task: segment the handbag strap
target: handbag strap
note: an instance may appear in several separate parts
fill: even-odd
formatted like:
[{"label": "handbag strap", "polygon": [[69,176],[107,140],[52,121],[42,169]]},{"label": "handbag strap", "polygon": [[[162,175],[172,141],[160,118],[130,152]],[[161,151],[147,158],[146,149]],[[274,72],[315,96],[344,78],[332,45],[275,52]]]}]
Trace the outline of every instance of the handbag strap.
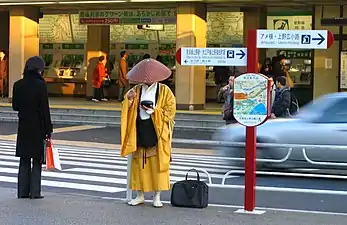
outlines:
[{"label": "handbag strap", "polygon": [[195,171],[197,175],[197,181],[200,181],[200,177],[199,172],[195,169],[192,169],[188,170],[188,171],[186,175],[186,180],[188,180],[188,176],[189,172],[191,172]]}]

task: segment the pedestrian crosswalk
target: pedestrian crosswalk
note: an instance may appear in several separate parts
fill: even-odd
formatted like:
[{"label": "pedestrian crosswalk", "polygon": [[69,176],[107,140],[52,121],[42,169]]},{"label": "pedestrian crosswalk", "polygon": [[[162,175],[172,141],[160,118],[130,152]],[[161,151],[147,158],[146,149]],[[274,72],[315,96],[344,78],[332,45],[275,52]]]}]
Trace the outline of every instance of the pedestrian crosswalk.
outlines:
[{"label": "pedestrian crosswalk", "polygon": [[[127,175],[127,158],[121,157],[119,151],[106,149],[99,149],[83,147],[59,146],[55,146],[59,152],[63,171],[42,171],[42,184],[43,188],[58,188],[64,190],[89,191],[107,193],[116,193],[126,191]],[[207,170],[212,178],[220,179],[227,171],[231,169],[227,162],[221,158],[213,156],[205,156],[182,154],[172,154],[173,162],[171,163],[170,176],[171,182],[174,182],[185,179],[185,176],[188,170],[194,168]],[[3,184],[10,184],[15,185],[17,182],[18,167],[19,159],[15,157],[15,142],[0,141],[0,186]],[[206,175],[200,172],[200,176],[206,180]],[[196,177],[193,173],[189,176]]]}]

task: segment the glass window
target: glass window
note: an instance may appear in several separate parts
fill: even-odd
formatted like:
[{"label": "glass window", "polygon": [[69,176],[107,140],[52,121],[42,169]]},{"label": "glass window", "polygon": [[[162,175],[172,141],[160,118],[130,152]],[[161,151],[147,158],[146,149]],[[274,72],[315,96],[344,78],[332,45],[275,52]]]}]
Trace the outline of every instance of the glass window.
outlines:
[{"label": "glass window", "polygon": [[319,118],[317,122],[320,123],[347,123],[347,99],[345,98],[335,102],[331,107],[327,108],[320,118]]}]

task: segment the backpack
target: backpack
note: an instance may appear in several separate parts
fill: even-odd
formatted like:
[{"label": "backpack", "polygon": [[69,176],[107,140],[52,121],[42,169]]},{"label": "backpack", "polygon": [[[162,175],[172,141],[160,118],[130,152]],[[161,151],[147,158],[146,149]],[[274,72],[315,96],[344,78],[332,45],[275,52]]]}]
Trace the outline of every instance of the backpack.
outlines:
[{"label": "backpack", "polygon": [[285,91],[289,91],[290,95],[290,105],[288,109],[287,110],[288,116],[292,116],[299,112],[299,102],[296,96],[288,89],[284,90],[281,94],[282,97],[282,95]]}]

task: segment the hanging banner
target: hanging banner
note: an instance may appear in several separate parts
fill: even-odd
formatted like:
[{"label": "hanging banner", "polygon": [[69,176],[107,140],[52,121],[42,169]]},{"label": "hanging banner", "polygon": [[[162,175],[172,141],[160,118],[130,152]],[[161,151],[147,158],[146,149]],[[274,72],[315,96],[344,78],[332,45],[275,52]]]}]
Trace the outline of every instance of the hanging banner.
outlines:
[{"label": "hanging banner", "polygon": [[79,23],[85,25],[89,24],[90,25],[107,25],[126,24],[130,25],[130,24],[134,25],[149,24],[176,24],[176,16],[177,14],[176,9],[144,9],[142,10],[95,10],[79,11]]}]

